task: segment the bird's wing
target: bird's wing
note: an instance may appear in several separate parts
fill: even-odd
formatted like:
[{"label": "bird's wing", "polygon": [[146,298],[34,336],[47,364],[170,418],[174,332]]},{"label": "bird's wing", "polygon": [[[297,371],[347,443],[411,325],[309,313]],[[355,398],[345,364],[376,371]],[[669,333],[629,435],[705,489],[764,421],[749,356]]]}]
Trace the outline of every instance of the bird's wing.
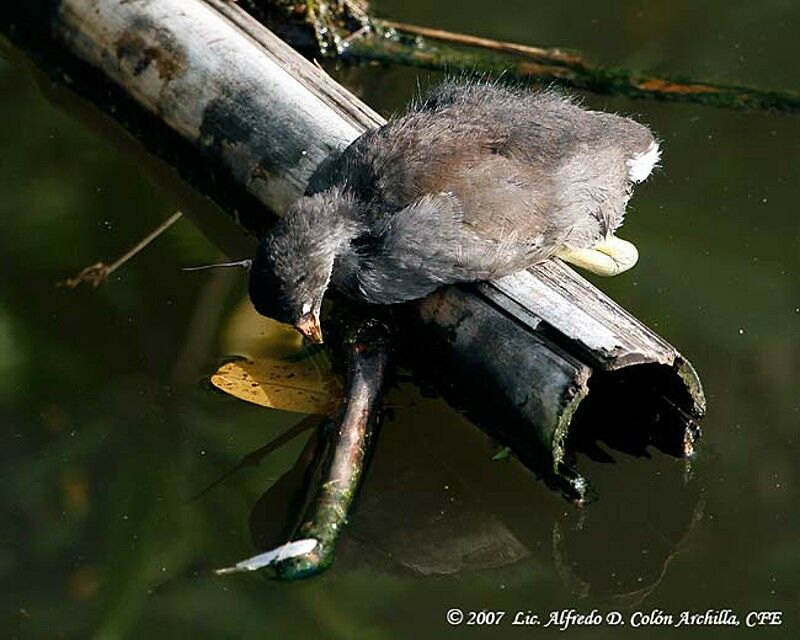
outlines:
[{"label": "bird's wing", "polygon": [[547,257],[543,244],[543,237],[521,237],[514,229],[504,233],[488,235],[466,220],[459,200],[453,193],[444,192],[435,194],[427,194],[389,218],[375,232],[380,241],[377,247],[361,260],[361,266],[356,275],[361,294],[373,302],[392,303],[423,296],[442,285],[458,282],[488,280],[517,271]]},{"label": "bird's wing", "polygon": [[[464,206],[465,215],[477,225],[491,225],[500,217],[525,234],[545,233],[549,244],[556,246],[567,244],[575,248],[591,246],[621,225],[633,184],[645,178],[659,158],[659,148],[651,131],[644,125],[614,114],[583,109],[567,96],[555,91],[529,91],[493,83],[473,83],[451,80],[437,87],[427,98],[414,106],[415,113],[426,114],[445,130],[451,121],[484,132],[473,139],[482,146],[478,160],[460,164],[460,184],[447,187],[454,190]],[[451,139],[458,140],[460,135],[450,135]]]},{"label": "bird's wing", "polygon": [[466,219],[461,201],[451,192],[424,195],[413,204],[392,216],[384,237],[384,253],[391,256],[399,256],[411,268],[428,271],[443,281],[483,280],[491,278],[509,262],[513,245],[512,233],[501,233],[487,234]]},{"label": "bird's wing", "polygon": [[[406,218],[412,221],[430,211],[440,214],[451,206],[439,193],[455,196],[461,220],[454,233],[466,224],[500,244],[511,242],[505,230],[514,230],[519,242],[535,244],[542,233],[553,251],[566,242],[575,247],[589,246],[621,223],[629,192],[630,160],[654,144],[652,134],[642,125],[616,115],[584,110],[569,98],[554,91],[531,91],[490,82],[467,82],[457,79],[446,81],[411,107],[410,112],[359,138],[345,152],[322,167],[311,189],[327,188],[336,183],[353,192],[362,203],[368,220]],[[457,250],[474,254],[471,242],[465,247],[456,243]]]},{"label": "bird's wing", "polygon": [[467,128],[480,134],[472,137],[485,150],[524,162],[544,162],[551,164],[570,154],[576,145],[576,136],[586,132],[576,131],[576,123],[587,121],[587,112],[579,107],[570,96],[550,89],[534,91],[526,88],[508,86],[499,81],[467,81],[456,77],[443,82],[412,105],[410,113],[428,117],[433,121],[441,122],[445,127]]}]

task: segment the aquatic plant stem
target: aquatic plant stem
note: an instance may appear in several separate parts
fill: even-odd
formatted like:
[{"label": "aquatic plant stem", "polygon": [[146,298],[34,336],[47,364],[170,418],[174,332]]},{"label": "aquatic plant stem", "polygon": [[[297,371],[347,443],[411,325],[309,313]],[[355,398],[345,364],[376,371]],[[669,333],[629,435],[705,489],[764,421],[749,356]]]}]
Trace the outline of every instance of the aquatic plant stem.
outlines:
[{"label": "aquatic plant stem", "polygon": [[374,22],[385,30],[392,29],[404,33],[422,36],[431,39],[459,45],[472,46],[490,50],[519,54],[538,59],[551,62],[575,64],[576,63],[585,64],[583,57],[578,52],[570,52],[557,48],[546,48],[492,39],[468,34],[458,33],[440,29],[421,26],[395,21],[375,18]]}]

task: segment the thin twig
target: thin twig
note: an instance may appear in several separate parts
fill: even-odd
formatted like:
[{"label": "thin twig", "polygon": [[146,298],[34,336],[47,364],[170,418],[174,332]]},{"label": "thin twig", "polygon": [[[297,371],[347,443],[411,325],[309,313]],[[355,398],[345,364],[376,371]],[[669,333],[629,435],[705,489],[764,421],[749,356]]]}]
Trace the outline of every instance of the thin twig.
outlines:
[{"label": "thin twig", "polygon": [[353,41],[365,35],[371,31],[370,25],[364,25],[344,38],[342,41],[343,44],[348,45]]},{"label": "thin twig", "polygon": [[523,55],[553,62],[575,64],[585,64],[583,57],[576,53],[571,53],[555,48],[545,48],[498,40],[439,29],[382,19],[374,19],[375,24],[384,28],[390,28],[405,33],[423,36],[435,40],[468,46],[478,47],[490,50],[508,52]]},{"label": "thin twig", "polygon": [[67,278],[56,285],[71,288],[75,288],[83,282],[89,282],[96,288],[107,279],[109,275],[134,257],[169,228],[182,217],[182,211],[177,211],[168,218],[116,260],[109,265],[102,262],[98,262],[85,268],[72,278]]}]

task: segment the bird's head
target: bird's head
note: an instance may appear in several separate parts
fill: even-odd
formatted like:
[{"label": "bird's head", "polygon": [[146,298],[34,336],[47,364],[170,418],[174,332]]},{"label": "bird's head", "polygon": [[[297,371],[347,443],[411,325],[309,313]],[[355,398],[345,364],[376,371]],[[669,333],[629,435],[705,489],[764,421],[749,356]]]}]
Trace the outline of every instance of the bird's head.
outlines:
[{"label": "bird's head", "polygon": [[312,342],[321,343],[320,308],[332,276],[336,258],[360,232],[360,226],[354,214],[354,199],[337,189],[301,198],[291,206],[283,217],[261,240],[250,269],[249,288],[250,298],[255,308],[260,314],[291,325]]}]

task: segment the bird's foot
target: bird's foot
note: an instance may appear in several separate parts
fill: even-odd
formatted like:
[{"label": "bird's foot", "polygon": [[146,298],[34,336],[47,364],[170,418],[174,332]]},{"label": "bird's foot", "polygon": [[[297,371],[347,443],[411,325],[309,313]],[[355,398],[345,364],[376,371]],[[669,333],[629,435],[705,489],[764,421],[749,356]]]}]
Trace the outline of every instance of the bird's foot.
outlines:
[{"label": "bird's foot", "polygon": [[587,270],[602,276],[612,276],[617,275],[633,267],[638,260],[638,249],[631,243],[611,235],[604,241],[588,249],[578,249],[564,248],[558,252],[556,256],[573,265]]}]

